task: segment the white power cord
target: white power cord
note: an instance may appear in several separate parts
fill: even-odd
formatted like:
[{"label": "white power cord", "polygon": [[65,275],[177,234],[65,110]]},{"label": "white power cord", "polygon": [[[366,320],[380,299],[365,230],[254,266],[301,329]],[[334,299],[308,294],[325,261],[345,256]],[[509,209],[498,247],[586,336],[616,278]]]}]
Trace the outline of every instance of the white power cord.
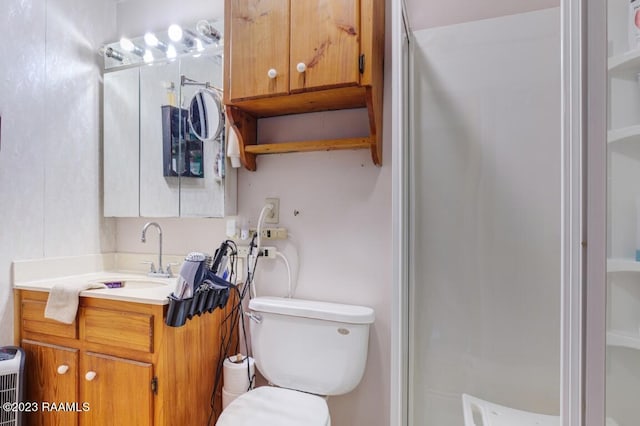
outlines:
[{"label": "white power cord", "polygon": [[292,277],[290,265],[285,255],[278,251],[277,253],[276,251],[276,256],[281,258],[284,262],[286,266],[287,270],[288,278],[288,287],[287,298],[291,298],[292,296]]}]

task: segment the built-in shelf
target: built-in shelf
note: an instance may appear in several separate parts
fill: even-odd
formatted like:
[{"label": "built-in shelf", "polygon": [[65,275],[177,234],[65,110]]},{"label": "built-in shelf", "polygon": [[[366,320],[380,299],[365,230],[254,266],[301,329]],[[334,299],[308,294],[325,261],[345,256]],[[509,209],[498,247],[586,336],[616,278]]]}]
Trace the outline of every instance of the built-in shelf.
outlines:
[{"label": "built-in shelf", "polygon": [[633,260],[635,259],[615,258],[607,259],[607,272],[640,272],[640,262]]},{"label": "built-in shelf", "polygon": [[607,332],[606,342],[607,346],[622,347],[640,350],[640,334],[617,330],[612,330]]},{"label": "built-in shelf", "polygon": [[627,143],[640,142],[640,125],[635,125],[627,127],[611,130],[607,132],[607,141],[609,144],[616,143]]},{"label": "built-in shelf", "polygon": [[632,76],[636,73],[640,72],[640,50],[632,50],[619,55],[613,56],[608,59],[608,68],[610,76],[620,76],[618,77]]}]

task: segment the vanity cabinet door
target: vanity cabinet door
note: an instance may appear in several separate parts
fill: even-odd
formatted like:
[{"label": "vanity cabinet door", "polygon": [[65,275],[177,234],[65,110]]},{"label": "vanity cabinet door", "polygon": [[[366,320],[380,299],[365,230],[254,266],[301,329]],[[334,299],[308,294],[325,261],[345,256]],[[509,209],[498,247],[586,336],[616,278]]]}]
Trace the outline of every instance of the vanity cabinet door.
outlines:
[{"label": "vanity cabinet door", "polygon": [[232,50],[229,68],[229,96],[231,100],[239,100],[257,97],[287,94],[289,90],[289,0],[239,0],[226,2],[226,7],[230,12],[230,41]]},{"label": "vanity cabinet door", "polygon": [[292,93],[311,89],[316,90],[355,85],[360,83],[359,63],[360,41],[359,19],[360,21],[359,0],[307,0],[303,1],[291,1],[290,82],[290,89]]},{"label": "vanity cabinet door", "polygon": [[78,415],[75,411],[51,410],[51,406],[44,407],[44,404],[74,403],[79,401],[77,395],[78,355],[78,350],[24,339],[21,343],[26,355],[25,372],[25,401],[38,402],[38,411],[24,414],[24,420],[27,425],[54,425],[65,426],[78,424]]},{"label": "vanity cabinet door", "polygon": [[132,425],[149,426],[153,424],[153,394],[152,389],[153,369],[152,364],[141,362],[90,352],[83,353],[79,380],[80,384],[80,393],[83,400],[89,403],[90,410],[82,414],[82,425]]}]

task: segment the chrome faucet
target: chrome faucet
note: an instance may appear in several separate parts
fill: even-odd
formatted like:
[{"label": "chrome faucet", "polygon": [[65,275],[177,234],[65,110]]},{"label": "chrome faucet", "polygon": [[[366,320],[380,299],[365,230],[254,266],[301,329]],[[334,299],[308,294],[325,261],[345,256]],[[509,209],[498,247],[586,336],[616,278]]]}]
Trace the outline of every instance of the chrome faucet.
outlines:
[{"label": "chrome faucet", "polygon": [[141,236],[141,242],[146,243],[146,232],[149,227],[154,226],[158,229],[159,237],[159,243],[158,266],[158,271],[154,267],[153,262],[151,262],[150,272],[147,274],[150,276],[167,277],[171,277],[171,270],[168,265],[166,273],[163,269],[162,260],[162,230],[159,224],[155,222],[149,222],[144,225]]}]

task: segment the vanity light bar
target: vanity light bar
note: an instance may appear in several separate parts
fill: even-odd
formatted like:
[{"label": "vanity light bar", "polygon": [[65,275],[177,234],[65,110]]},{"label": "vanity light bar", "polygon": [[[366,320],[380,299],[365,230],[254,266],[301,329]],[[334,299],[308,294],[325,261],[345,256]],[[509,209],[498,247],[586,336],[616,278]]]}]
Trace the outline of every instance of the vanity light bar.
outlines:
[{"label": "vanity light bar", "polygon": [[158,33],[148,32],[141,37],[132,38],[122,37],[119,42],[108,44],[100,48],[98,53],[105,58],[105,69],[145,63],[150,64],[157,61],[171,60],[183,55],[199,55],[210,49],[219,49],[222,45],[220,31],[214,27],[212,22],[205,20],[200,20],[196,25],[192,25],[192,29],[172,24],[167,31]]}]

